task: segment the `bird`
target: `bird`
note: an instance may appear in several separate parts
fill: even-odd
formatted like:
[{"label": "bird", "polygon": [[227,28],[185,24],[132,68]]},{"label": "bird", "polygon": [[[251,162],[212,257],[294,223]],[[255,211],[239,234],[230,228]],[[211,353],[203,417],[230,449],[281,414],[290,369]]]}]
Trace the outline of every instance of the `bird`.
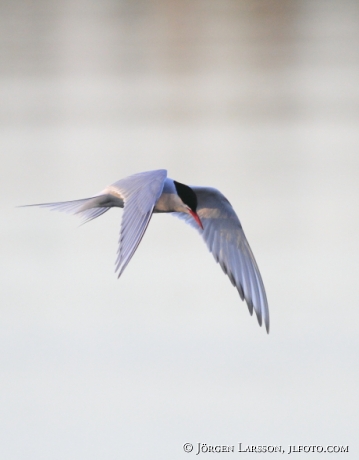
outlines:
[{"label": "bird", "polygon": [[267,333],[269,333],[269,312],[266,292],[259,269],[245,235],[239,219],[228,199],[217,188],[198,186],[188,186],[167,177],[167,170],[159,169],[135,174],[119,180],[108,186],[98,194],[88,198],[70,201],[25,205],[41,207],[80,216],[83,223],[93,220],[114,207],[124,208],[121,225],[115,272],[120,277],[136,251],[145,233],[153,214],[160,213],[171,213],[196,229],[202,236],[209,250],[237,290],[242,300],[245,300],[251,315],[255,311],[259,326],[264,322]]}]

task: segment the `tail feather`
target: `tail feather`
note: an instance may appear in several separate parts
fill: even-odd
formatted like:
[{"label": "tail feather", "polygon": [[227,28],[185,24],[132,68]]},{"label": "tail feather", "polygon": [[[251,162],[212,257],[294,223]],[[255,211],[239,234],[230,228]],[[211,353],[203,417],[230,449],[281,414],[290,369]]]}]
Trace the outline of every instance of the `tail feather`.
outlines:
[{"label": "tail feather", "polygon": [[95,207],[97,208],[88,209],[83,211],[79,211],[80,216],[82,220],[81,226],[82,225],[100,216],[106,212],[111,208],[109,207]]},{"label": "tail feather", "polygon": [[77,200],[61,202],[45,203],[29,205],[22,206],[25,207],[30,207],[34,206],[37,207],[48,208],[52,211],[56,211],[63,212],[74,215],[78,215],[82,220],[82,224],[83,224],[100,216],[110,209],[111,206],[104,206],[104,196],[98,196]]}]

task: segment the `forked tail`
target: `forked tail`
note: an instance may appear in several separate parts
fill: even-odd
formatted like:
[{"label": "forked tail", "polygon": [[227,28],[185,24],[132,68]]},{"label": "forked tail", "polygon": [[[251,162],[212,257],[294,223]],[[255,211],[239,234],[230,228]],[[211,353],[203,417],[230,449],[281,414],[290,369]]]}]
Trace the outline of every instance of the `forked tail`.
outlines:
[{"label": "forked tail", "polygon": [[83,224],[100,216],[110,209],[113,205],[106,195],[99,195],[94,197],[83,199],[70,201],[47,203],[45,203],[21,206],[23,207],[30,207],[34,206],[39,207],[48,208],[52,211],[57,211],[64,212],[69,214],[78,215],[82,220],[82,224]]}]

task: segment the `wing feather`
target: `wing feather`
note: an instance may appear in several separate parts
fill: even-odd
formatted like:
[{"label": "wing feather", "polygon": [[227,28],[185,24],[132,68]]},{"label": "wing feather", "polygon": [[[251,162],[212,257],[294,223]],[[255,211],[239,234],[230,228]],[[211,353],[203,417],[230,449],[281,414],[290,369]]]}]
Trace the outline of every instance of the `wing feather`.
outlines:
[{"label": "wing feather", "polygon": [[122,220],[119,242],[118,255],[115,263],[116,269],[119,278],[134,254],[139,244],[143,237],[152,216],[154,207],[162,192],[167,175],[167,170],[156,170],[137,174],[118,181],[111,185],[110,189],[121,196],[124,201],[124,210]]},{"label": "wing feather", "polygon": [[200,218],[204,228],[201,230],[191,216],[184,213],[173,213],[201,232],[208,248],[214,257],[237,290],[241,298],[246,301],[250,314],[255,310],[259,326],[264,321],[267,332],[269,332],[269,310],[264,285],[257,264],[244,233],[240,222],[235,212],[227,199],[217,190],[213,188],[191,186],[196,195],[198,202],[197,213]]}]

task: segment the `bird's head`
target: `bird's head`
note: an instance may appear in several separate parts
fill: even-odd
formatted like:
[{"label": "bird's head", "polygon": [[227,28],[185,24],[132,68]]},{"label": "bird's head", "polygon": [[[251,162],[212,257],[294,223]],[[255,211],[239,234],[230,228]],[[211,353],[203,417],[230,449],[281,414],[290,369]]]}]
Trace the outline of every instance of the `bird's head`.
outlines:
[{"label": "bird's head", "polygon": [[184,212],[186,212],[192,216],[201,229],[203,229],[202,223],[197,213],[197,197],[193,189],[186,185],[178,182],[177,181],[173,181],[176,188],[177,193],[179,197],[183,203],[185,208]]}]

